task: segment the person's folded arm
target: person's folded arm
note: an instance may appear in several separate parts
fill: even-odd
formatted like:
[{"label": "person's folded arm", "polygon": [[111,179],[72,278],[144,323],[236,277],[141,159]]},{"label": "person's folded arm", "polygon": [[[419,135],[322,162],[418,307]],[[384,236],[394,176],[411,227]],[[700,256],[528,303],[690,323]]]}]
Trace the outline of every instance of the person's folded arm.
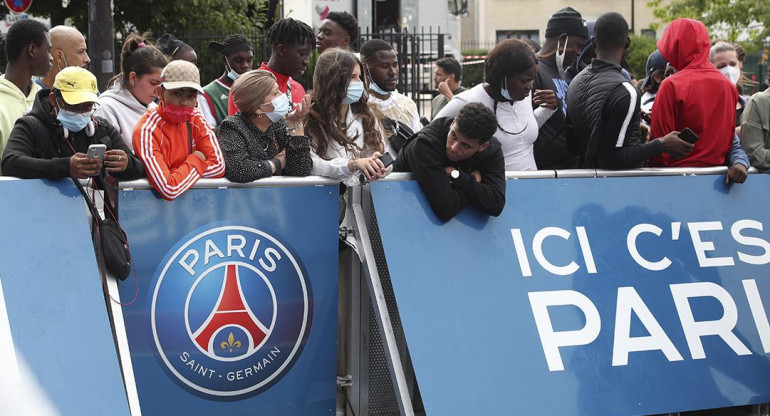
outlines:
[{"label": "person's folded arm", "polygon": [[413,161],[411,168],[414,177],[420,186],[436,216],[443,221],[447,221],[459,213],[469,201],[462,188],[467,187],[459,184],[476,180],[472,176],[464,172],[460,172],[460,177],[451,182],[445,171],[441,156],[437,150],[424,141],[420,140],[411,145],[409,149],[414,157],[409,158]]}]

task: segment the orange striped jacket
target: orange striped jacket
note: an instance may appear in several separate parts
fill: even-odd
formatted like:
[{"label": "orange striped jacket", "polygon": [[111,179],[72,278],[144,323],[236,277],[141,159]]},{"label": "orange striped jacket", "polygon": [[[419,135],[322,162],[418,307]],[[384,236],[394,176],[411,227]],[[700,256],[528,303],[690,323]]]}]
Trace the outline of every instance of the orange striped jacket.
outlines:
[{"label": "orange striped jacket", "polygon": [[[134,127],[133,136],[134,151],[145,165],[147,179],[165,200],[172,200],[178,197],[197,182],[201,178],[217,178],[225,175],[225,162],[215,135],[206,122],[201,112],[197,108],[190,123],[192,139],[188,137],[187,123],[173,124],[164,117],[162,106],[158,106],[146,112]],[[191,153],[201,151],[206,157],[205,162]]]}]

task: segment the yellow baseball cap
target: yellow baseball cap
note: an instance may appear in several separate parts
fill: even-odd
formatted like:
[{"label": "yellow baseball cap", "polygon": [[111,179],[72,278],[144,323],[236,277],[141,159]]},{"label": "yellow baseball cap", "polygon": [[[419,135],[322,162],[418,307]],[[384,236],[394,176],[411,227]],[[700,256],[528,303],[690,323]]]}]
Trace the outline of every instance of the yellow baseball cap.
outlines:
[{"label": "yellow baseball cap", "polygon": [[63,69],[56,75],[53,87],[61,92],[62,97],[67,104],[75,105],[87,102],[96,102],[98,98],[98,93],[96,77],[92,73],[85,69],[80,67],[68,67]]}]

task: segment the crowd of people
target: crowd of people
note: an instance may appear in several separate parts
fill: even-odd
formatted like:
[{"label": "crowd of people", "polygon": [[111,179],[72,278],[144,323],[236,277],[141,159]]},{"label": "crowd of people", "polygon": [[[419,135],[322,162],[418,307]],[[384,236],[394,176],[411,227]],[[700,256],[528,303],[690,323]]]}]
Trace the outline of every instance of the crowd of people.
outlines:
[{"label": "crowd of people", "polygon": [[[468,90],[462,87],[462,64],[450,56],[435,62],[436,96],[431,103],[431,121],[421,120],[416,103],[397,89],[400,63],[392,44],[377,38],[362,43],[359,54],[350,50],[359,38],[358,22],[347,12],[329,12],[316,34],[309,25],[291,18],[281,19],[268,30],[271,57],[254,69],[254,47],[248,38],[237,33],[207,46],[221,56],[222,76],[202,85],[194,49],[169,33],[152,42],[147,34],[132,34],[123,41],[119,73],[100,94],[95,76],[87,70],[90,61],[84,36],[72,27],[57,26],[50,30],[32,19],[13,23],[6,38],[7,69],[0,79],[0,173],[21,178],[87,178],[106,174],[122,180],[147,178],[161,197],[173,201],[202,178],[224,177],[237,183],[280,175],[319,175],[347,182],[360,174],[373,181],[393,171],[412,172],[438,217],[447,221],[471,203],[490,215],[499,215],[505,205],[505,171],[727,166],[726,182],[745,182],[749,166],[770,172],[770,92],[766,90],[749,98],[739,94],[743,78],[739,47],[725,41],[712,42],[705,26],[695,19],[672,20],[647,61],[645,79],[635,83],[623,65],[630,42],[628,24],[621,14],[611,12],[587,23],[578,11],[566,6],[547,20],[543,45],[508,38],[498,43],[484,60],[484,81]],[[305,72],[314,53],[319,54],[308,91],[296,79]],[[106,145],[102,159],[87,155],[91,145]]]}]

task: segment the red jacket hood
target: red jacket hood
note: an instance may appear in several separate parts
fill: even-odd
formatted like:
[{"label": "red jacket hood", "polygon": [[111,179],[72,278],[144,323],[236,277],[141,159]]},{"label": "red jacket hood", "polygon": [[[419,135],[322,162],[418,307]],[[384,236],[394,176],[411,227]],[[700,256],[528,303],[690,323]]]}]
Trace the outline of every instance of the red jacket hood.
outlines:
[{"label": "red jacket hood", "polygon": [[666,29],[663,35],[657,44],[662,56],[678,71],[688,68],[703,67],[709,67],[710,63],[709,59],[710,41],[708,31],[701,21],[691,19],[680,18],[673,21]]}]

